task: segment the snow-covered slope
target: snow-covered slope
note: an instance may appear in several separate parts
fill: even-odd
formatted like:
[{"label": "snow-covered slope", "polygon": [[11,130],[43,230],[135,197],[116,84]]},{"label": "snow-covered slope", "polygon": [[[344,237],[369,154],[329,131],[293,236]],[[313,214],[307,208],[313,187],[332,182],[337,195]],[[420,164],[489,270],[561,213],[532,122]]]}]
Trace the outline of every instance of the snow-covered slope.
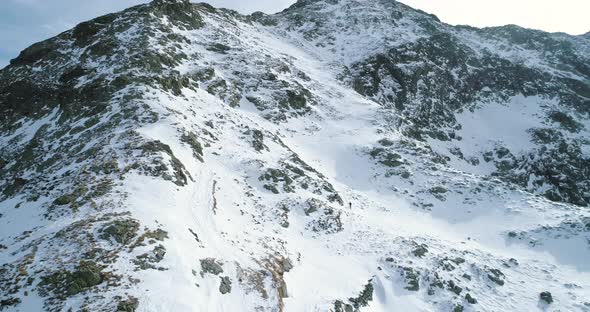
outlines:
[{"label": "snow-covered slope", "polygon": [[23,51],[0,75],[0,311],[454,311],[590,311],[590,141],[590,66],[587,37],[552,34],[510,26],[486,29],[452,27],[427,14],[394,1],[305,0],[278,14],[243,16],[235,12],[179,0],[160,0],[93,20]]}]

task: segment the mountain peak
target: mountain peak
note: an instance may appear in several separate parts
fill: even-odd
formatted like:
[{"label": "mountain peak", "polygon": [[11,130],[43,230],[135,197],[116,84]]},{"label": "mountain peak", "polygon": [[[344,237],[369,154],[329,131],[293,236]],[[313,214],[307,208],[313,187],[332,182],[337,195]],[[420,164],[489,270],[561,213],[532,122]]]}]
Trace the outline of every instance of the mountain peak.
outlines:
[{"label": "mountain peak", "polygon": [[158,5],[177,4],[182,4],[187,5],[185,4],[190,4],[190,0],[153,0],[151,3],[154,5]]}]

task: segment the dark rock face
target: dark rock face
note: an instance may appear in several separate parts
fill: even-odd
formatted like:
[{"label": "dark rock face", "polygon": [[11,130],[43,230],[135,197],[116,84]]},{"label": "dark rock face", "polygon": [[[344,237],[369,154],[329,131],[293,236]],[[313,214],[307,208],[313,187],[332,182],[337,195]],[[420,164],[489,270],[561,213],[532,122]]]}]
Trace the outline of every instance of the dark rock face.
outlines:
[{"label": "dark rock face", "polygon": [[[579,120],[587,120],[590,106],[590,60],[586,51],[588,43],[576,37],[527,29],[512,25],[481,29],[468,27],[446,28],[436,18],[423,12],[410,9],[397,2],[375,1],[376,7],[386,8],[393,13],[387,17],[380,16],[369,6],[359,1],[350,1],[343,5],[336,1],[300,1],[278,15],[286,21],[288,31],[301,33],[305,39],[319,47],[338,46],[332,33],[349,34],[356,27],[389,29],[394,33],[406,25],[417,25],[421,39],[392,43],[395,39],[383,40],[382,45],[366,57],[358,57],[343,69],[340,79],[355,90],[403,117],[395,121],[407,137],[424,141],[432,139],[451,143],[462,140],[456,134],[462,127],[455,117],[464,110],[473,110],[473,104],[484,102],[507,102],[513,96],[538,97],[556,99],[561,110],[548,112],[547,119],[560,128],[553,134],[537,130],[537,148],[521,155],[514,155],[514,160],[498,162],[493,176],[525,187],[528,191],[538,193],[551,200],[585,206],[590,205],[587,166],[588,154],[576,152],[579,146],[589,145],[568,137],[567,132],[576,133],[583,127]],[[523,50],[539,59],[529,62],[508,57],[494,49],[508,46],[515,51]],[[401,166],[401,161],[390,157],[385,159],[378,159],[387,166]],[[342,15],[354,17],[355,23],[350,25],[338,18]],[[480,43],[489,46],[483,49],[466,37],[477,36]],[[565,152],[563,161],[556,155]],[[577,114],[576,119],[566,112]],[[532,185],[528,180],[537,180]]]},{"label": "dark rock face", "polygon": [[465,300],[470,304],[477,304],[477,300],[474,298],[468,293],[467,293],[465,297]]},{"label": "dark rock face", "polygon": [[231,287],[232,282],[228,276],[223,276],[225,277],[220,277],[221,281],[219,288],[220,293],[224,295],[230,293],[232,288]]},{"label": "dark rock face", "polygon": [[546,291],[547,292],[541,292],[539,296],[540,300],[544,301],[545,303],[549,304],[553,303],[553,298],[551,293]]},{"label": "dark rock face", "polygon": [[363,308],[368,306],[373,299],[373,294],[374,288],[372,284],[372,280],[370,280],[358,297],[348,299],[349,304],[337,299],[334,303],[334,312],[359,312]]},{"label": "dark rock face", "polygon": [[[551,186],[542,195],[553,201],[570,203],[586,207],[590,202],[589,192],[590,188],[590,173],[588,169],[590,165],[590,157],[582,152],[582,146],[588,145],[577,140],[570,141],[565,139],[557,139],[546,146],[542,146],[526,155],[516,158],[512,165],[504,170],[500,170],[494,175],[528,188],[533,191],[544,186]],[[532,180],[532,186],[527,184]]]},{"label": "dark rock face", "polygon": [[220,263],[215,259],[211,258],[206,258],[208,259],[204,259],[200,260],[202,271],[204,273],[212,274],[214,275],[218,275],[224,272],[224,271]]}]

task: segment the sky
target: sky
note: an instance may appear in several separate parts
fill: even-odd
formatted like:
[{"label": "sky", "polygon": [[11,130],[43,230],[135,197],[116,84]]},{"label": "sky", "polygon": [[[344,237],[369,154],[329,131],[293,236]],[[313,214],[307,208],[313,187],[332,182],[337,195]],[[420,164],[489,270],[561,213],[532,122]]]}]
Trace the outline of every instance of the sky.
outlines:
[{"label": "sky", "polygon": [[[443,21],[450,24],[462,24],[480,27],[513,24],[553,32],[561,31],[575,35],[582,34],[590,31],[590,0],[424,0],[399,0],[409,5],[437,15]],[[132,5],[148,2],[148,0],[0,0],[0,68],[8,64],[9,60],[17,56],[20,51],[34,43],[56,35],[73,27],[80,22],[108,13],[121,10]],[[278,12],[292,4],[295,0],[199,0],[208,2],[214,6],[231,8],[244,13],[259,11],[270,13]]]}]

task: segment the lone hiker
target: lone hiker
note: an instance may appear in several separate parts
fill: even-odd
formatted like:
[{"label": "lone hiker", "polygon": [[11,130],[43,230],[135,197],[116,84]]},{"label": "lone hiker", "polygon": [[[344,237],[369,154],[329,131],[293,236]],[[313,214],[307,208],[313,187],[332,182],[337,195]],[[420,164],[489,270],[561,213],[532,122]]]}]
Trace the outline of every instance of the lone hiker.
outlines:
[{"label": "lone hiker", "polygon": [[352,209],[352,202],[349,202],[349,208]]}]

